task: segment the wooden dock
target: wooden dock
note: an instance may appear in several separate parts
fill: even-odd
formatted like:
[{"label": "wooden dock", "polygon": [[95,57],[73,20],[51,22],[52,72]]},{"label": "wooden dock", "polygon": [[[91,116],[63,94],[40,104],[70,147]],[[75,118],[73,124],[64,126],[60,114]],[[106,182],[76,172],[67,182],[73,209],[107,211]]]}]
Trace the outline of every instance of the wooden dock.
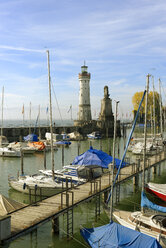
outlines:
[{"label": "wooden dock", "polygon": [[[15,239],[20,236],[32,231],[42,224],[48,221],[56,218],[69,210],[73,209],[73,207],[81,203],[89,200],[94,197],[110,190],[111,186],[111,177],[110,173],[105,173],[102,177],[95,180],[73,188],[70,188],[64,192],[48,198],[38,202],[34,204],[29,205],[9,214],[11,217],[11,236],[1,242],[9,242]],[[117,182],[119,184],[136,176],[142,172],[142,161],[138,164],[135,163],[131,165],[121,169],[121,172]],[[150,156],[146,164],[146,170],[156,166],[166,159],[166,152],[162,151],[156,155]]]}]

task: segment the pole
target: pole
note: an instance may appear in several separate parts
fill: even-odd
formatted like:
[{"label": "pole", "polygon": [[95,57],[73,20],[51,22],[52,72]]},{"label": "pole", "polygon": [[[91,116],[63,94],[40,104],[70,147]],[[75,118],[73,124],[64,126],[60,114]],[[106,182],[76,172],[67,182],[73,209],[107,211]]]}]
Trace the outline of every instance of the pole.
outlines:
[{"label": "pole", "polygon": [[[148,99],[149,83],[149,79],[150,75],[148,74],[146,78],[146,90],[147,92],[145,100],[146,101],[145,104],[145,115],[144,130],[144,142],[143,157],[143,165],[142,180],[142,193],[144,192],[145,178],[145,171],[146,155],[146,144],[147,128],[147,113]],[[144,207],[141,207],[141,212],[144,213]]]},{"label": "pole", "polygon": [[23,163],[23,158],[24,154],[22,148],[21,150],[21,175],[24,175],[24,169],[23,166],[24,168]]},{"label": "pole", "polygon": [[44,149],[44,168],[46,171],[46,146]]},{"label": "pole", "polygon": [[160,101],[160,124],[161,138],[163,141],[163,131],[162,118],[162,102],[161,89],[161,82],[159,77],[159,89],[160,99],[159,97]]},{"label": "pole", "polygon": [[62,167],[64,167],[64,145],[62,145]]},{"label": "pole", "polygon": [[111,196],[110,209],[110,222],[112,221],[113,213],[113,196],[114,180],[114,173],[115,157],[115,151],[116,135],[116,130],[117,114],[117,109],[119,101],[116,101],[115,108],[114,124],[114,131],[113,146],[113,161],[111,170],[112,176],[111,192]]},{"label": "pole", "polygon": [[[151,134],[153,138],[153,121],[152,110],[152,106],[150,106],[151,120]],[[153,142],[153,139],[152,140]]]},{"label": "pole", "polygon": [[48,66],[48,75],[49,91],[49,98],[50,114],[50,124],[51,140],[51,156],[52,172],[52,178],[54,182],[54,157],[53,142],[53,135],[52,120],[52,108],[51,93],[51,85],[50,70],[50,61],[49,54],[49,50],[45,51],[47,52]]},{"label": "pole", "polygon": [[155,111],[155,94],[154,81],[154,77],[152,77],[153,91],[153,114],[154,128],[154,141],[156,137],[156,124]]},{"label": "pole", "polygon": [[4,85],[2,88],[2,114],[1,127],[1,141],[2,143],[3,129],[3,112],[4,98]]},{"label": "pole", "polygon": [[30,101],[30,106],[29,119],[29,134],[31,134],[31,103]]},{"label": "pole", "polygon": [[24,103],[22,109],[23,121],[23,128],[24,126]]},{"label": "pole", "polygon": [[72,104],[71,106],[71,121],[72,119]]},{"label": "pole", "polygon": [[40,123],[40,104],[39,106],[39,111],[38,116],[38,120],[39,134],[39,140],[41,140],[41,136]]}]

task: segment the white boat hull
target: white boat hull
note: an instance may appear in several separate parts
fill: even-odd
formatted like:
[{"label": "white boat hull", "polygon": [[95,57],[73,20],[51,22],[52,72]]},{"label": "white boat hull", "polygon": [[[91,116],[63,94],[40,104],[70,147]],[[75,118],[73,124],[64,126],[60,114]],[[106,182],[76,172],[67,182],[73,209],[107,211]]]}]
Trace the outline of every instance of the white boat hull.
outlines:
[{"label": "white boat hull", "polygon": [[[126,211],[115,211],[113,214],[113,215],[118,222],[122,225],[132,229],[135,230],[140,231],[140,232],[155,238],[159,241],[160,232],[160,226],[156,224],[152,223],[151,217],[142,215],[141,212],[134,212],[134,213]],[[161,235],[161,239],[164,240],[166,240],[166,228],[161,228],[161,229],[163,232]],[[137,217],[139,218],[136,218]]]},{"label": "white boat hull", "polygon": [[62,184],[58,184],[58,183],[52,181],[52,183],[43,182],[42,180],[37,182],[37,181],[32,182],[24,180],[14,179],[9,179],[9,184],[13,189],[23,193],[28,194],[41,196],[50,196],[55,194],[61,191],[62,191]]}]

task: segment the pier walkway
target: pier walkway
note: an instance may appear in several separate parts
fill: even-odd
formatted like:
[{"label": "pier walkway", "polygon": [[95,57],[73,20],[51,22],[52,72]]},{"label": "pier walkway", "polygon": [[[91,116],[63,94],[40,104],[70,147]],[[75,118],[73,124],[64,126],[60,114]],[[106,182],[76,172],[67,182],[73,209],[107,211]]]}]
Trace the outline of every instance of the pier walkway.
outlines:
[{"label": "pier walkway", "polygon": [[[75,206],[92,198],[102,193],[110,191],[111,185],[111,177],[110,173],[105,173],[102,177],[95,180],[73,188],[70,188],[64,192],[53,196],[33,204],[27,206],[14,212],[10,213],[11,219],[11,234],[9,238],[5,240],[1,240],[5,242],[13,240],[20,236],[32,231],[42,224],[59,216]],[[143,160],[139,163],[134,163],[124,168],[122,168],[118,179],[117,184],[119,184],[136,176],[142,172],[142,168]],[[162,151],[156,155],[151,156],[147,159],[146,170],[156,166],[166,159],[166,152]]]}]

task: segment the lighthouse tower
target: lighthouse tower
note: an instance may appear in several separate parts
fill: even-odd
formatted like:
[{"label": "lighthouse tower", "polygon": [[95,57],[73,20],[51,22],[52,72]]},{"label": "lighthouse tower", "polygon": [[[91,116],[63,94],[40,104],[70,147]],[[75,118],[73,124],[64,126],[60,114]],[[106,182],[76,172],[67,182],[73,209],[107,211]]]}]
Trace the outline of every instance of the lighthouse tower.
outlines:
[{"label": "lighthouse tower", "polygon": [[79,73],[80,90],[79,93],[79,108],[78,117],[78,121],[84,122],[85,121],[90,121],[91,119],[91,113],[90,96],[90,73],[88,73],[88,66],[85,65],[85,62],[84,64],[81,68],[81,73]]}]

